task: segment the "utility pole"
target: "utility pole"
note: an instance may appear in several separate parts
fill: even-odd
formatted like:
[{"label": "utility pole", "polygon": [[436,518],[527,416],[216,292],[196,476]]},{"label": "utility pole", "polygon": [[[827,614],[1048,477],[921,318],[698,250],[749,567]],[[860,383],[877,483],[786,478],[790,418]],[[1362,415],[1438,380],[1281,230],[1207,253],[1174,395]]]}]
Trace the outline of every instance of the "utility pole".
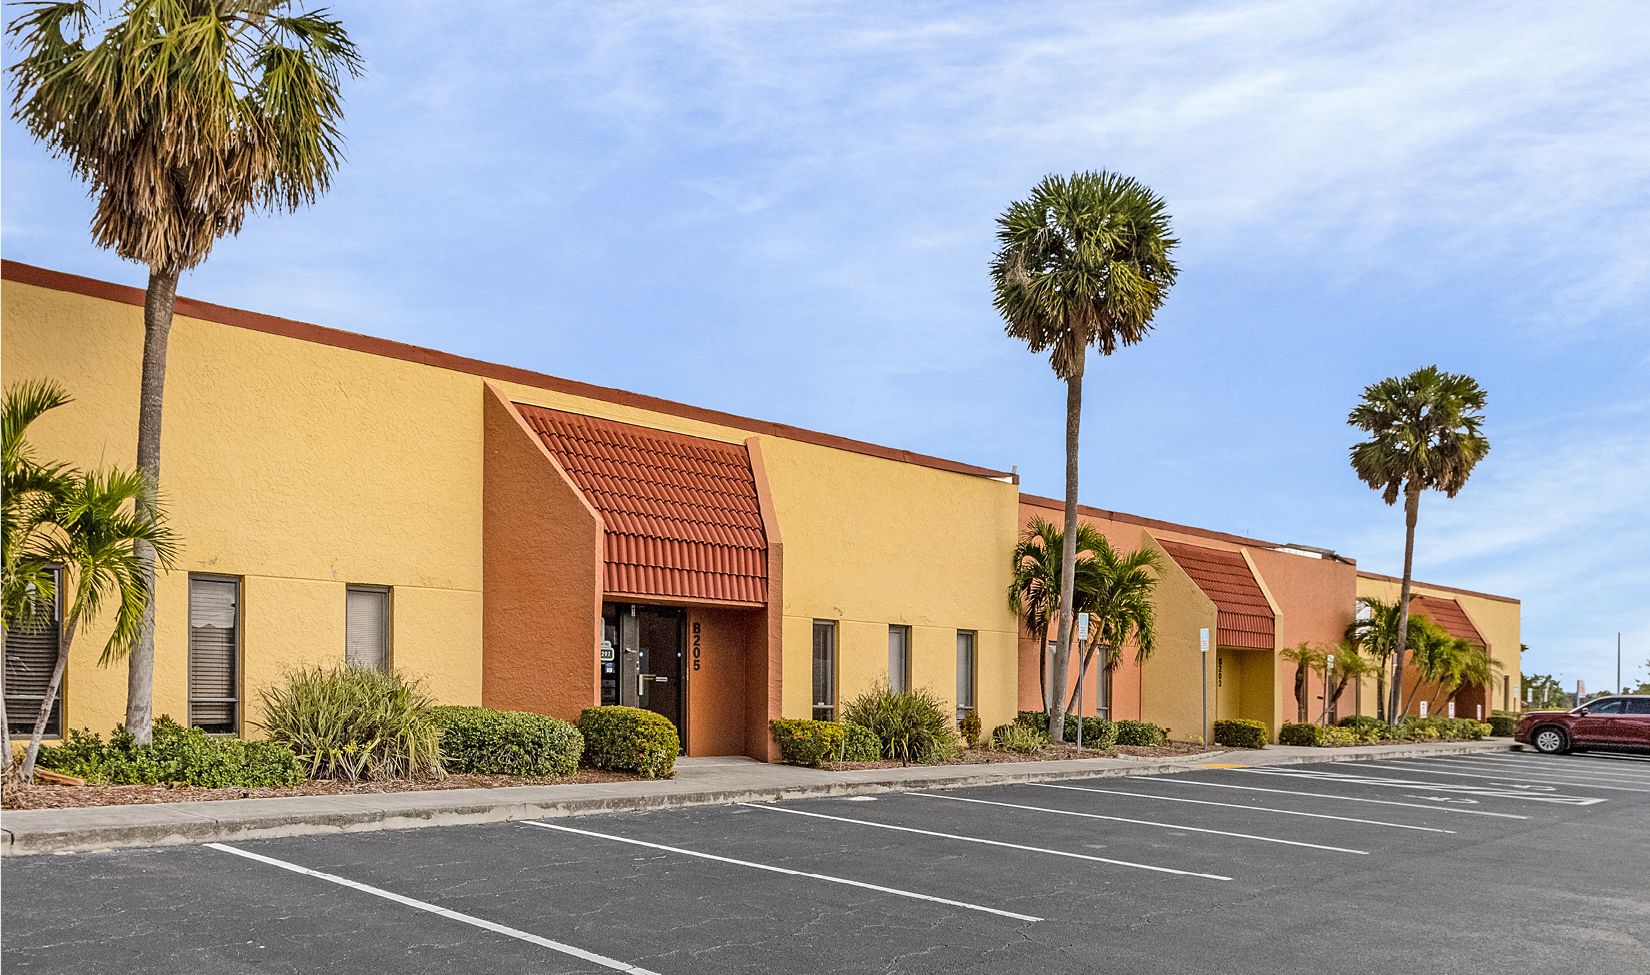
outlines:
[{"label": "utility pole", "polygon": [[1622,687],[1621,668],[1621,634],[1618,630],[1618,638],[1616,678],[1616,691],[1623,694],[1626,690]]}]

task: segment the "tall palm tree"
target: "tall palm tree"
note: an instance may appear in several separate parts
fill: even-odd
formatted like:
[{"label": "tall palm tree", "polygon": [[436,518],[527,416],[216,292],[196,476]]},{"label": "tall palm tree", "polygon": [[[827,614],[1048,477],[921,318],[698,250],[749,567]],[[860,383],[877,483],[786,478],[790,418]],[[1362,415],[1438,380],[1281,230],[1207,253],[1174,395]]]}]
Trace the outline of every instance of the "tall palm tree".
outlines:
[{"label": "tall palm tree", "polygon": [[[1038,639],[1039,675],[1044,711],[1050,711],[1047,641],[1048,631],[1059,611],[1062,588],[1062,568],[1061,553],[1064,547],[1064,534],[1059,527],[1035,515],[1022,531],[1012,557],[1012,572],[1008,595],[1009,606],[1029,634]],[[1080,525],[1077,530],[1075,547],[1079,553],[1086,553],[1105,543],[1104,536],[1089,525]],[[1084,559],[1078,563],[1081,570]]]},{"label": "tall palm tree", "polygon": [[[48,411],[72,402],[64,388],[51,380],[31,380],[9,386],[0,405],[0,455],[0,602],[0,660],[4,660],[4,636],[9,632],[32,633],[50,625],[56,597],[56,575],[50,559],[50,509],[69,491],[71,477],[62,465],[38,462],[25,435],[30,424]],[[0,728],[10,728],[5,708],[4,668],[0,668]],[[0,750],[0,775],[10,773],[14,761],[10,745]]]},{"label": "tall palm tree", "polygon": [[[1067,176],[1047,175],[1025,200],[1012,203],[998,220],[998,250],[990,266],[995,306],[1006,322],[1006,331],[1037,353],[1048,351],[1055,375],[1067,383],[1065,512],[1061,564],[1071,570],[1077,558],[1078,453],[1083,375],[1090,345],[1109,357],[1118,348],[1142,341],[1178,273],[1169,255],[1178,242],[1170,236],[1169,218],[1163,200],[1135,179],[1106,172],[1085,172]],[[1052,682],[1063,689],[1071,652],[1074,570],[1063,572]],[[1051,703],[1050,734],[1057,742],[1064,733],[1064,694],[1056,694]]]},{"label": "tall palm tree", "polygon": [[1089,615],[1089,637],[1080,666],[1078,684],[1067,701],[1065,710],[1068,714],[1076,706],[1078,689],[1097,652],[1104,652],[1102,665],[1106,674],[1111,674],[1121,662],[1124,647],[1131,641],[1136,645],[1136,661],[1143,662],[1155,653],[1155,611],[1153,597],[1158,576],[1162,569],[1161,559],[1155,551],[1143,548],[1124,555],[1117,554],[1103,535],[1095,531],[1095,540],[1088,545],[1093,555],[1079,560],[1074,590],[1075,611]]},{"label": "tall palm tree", "polygon": [[106,665],[128,653],[139,639],[152,602],[152,575],[145,570],[150,566],[136,548],[141,540],[163,567],[170,568],[175,560],[175,540],[158,515],[160,510],[146,477],[135,472],[74,473],[65,494],[55,499],[44,514],[56,536],[46,549],[47,557],[62,567],[65,609],[57,657],[23,762],[21,772],[24,782],[31,780],[40,744],[80,624],[96,616],[109,600],[114,600],[115,620],[99,664]]},{"label": "tall palm tree", "polygon": [[[94,243],[149,268],[144,314],[145,329],[136,466],[157,497],[167,348],[179,275],[205,260],[218,238],[238,233],[249,209],[293,210],[325,192],[340,161],[340,73],[361,74],[363,61],[339,22],[290,0],[125,0],[108,16],[89,3],[37,3],[8,26],[22,57],[10,69],[15,116],[89,185],[97,201],[91,229]],[[141,744],[150,740],[154,626],[151,612],[130,655],[126,728]],[[144,576],[153,589],[155,554],[139,541]]]},{"label": "tall palm tree", "polygon": [[[1451,499],[1463,488],[1476,464],[1490,451],[1487,439],[1481,433],[1486,393],[1471,376],[1444,372],[1431,365],[1406,376],[1385,379],[1366,388],[1360,403],[1349,414],[1348,423],[1371,436],[1350,449],[1351,464],[1358,477],[1371,487],[1382,491],[1383,500],[1389,505],[1404,495],[1406,542],[1395,647],[1407,646],[1415,532],[1421,491],[1428,489],[1441,490]],[[1401,653],[1396,656],[1389,714],[1396,722],[1405,659]]]}]

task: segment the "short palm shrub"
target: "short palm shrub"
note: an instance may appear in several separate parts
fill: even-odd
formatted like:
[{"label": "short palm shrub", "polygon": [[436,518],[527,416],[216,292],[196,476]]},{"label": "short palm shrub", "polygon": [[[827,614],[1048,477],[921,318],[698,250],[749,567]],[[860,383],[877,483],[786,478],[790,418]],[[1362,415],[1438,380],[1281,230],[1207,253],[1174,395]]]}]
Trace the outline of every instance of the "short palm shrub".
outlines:
[{"label": "short palm shrub", "polygon": [[830,721],[790,719],[774,719],[769,722],[771,736],[780,749],[783,760],[790,763],[816,768],[826,761],[835,761],[845,749],[847,733],[845,726]]},{"label": "short palm shrub", "polygon": [[1213,729],[1213,740],[1217,744],[1229,747],[1254,748],[1263,748],[1266,744],[1269,736],[1268,727],[1264,722],[1250,719],[1227,719],[1214,722]]},{"label": "short palm shrub", "polygon": [[843,720],[869,728],[880,739],[883,756],[909,762],[934,762],[955,755],[960,747],[951,709],[926,688],[905,692],[894,692],[885,684],[880,684],[858,696],[843,709]]},{"label": "short palm shrub", "polygon": [[563,777],[575,773],[584,748],[584,738],[572,724],[549,716],[526,712],[497,710],[481,707],[441,706],[431,709],[432,716],[441,728],[440,746],[448,772],[484,775],[508,775],[530,777]]},{"label": "short palm shrub", "polygon": [[882,743],[874,731],[861,725],[853,724],[844,724],[846,739],[842,760],[852,762],[867,762],[879,760],[882,756]]},{"label": "short palm shrub", "polygon": [[680,739],[674,725],[664,716],[649,710],[619,706],[603,706],[583,709],[576,726],[585,738],[585,759],[595,767],[615,771],[632,771],[644,778],[672,778],[674,762],[680,750]]},{"label": "short palm shrub", "polygon": [[349,780],[436,777],[445,774],[440,742],[442,730],[432,713],[434,707],[417,682],[395,672],[343,665],[334,668],[302,668],[288,673],[282,683],[261,693],[265,714],[262,725],[271,740],[286,745],[299,756],[309,777]]},{"label": "short palm shrub", "polygon": [[976,709],[970,711],[959,723],[959,731],[970,748],[976,748],[982,732],[982,724]]},{"label": "short palm shrub", "polygon": [[208,788],[294,786],[305,780],[303,763],[291,749],[279,743],[212,737],[199,728],[184,728],[164,714],[152,724],[152,739],[149,745],[137,745],[134,737],[117,726],[106,745],[91,729],[69,730],[62,745],[42,748],[37,759],[38,767],[85,779],[91,784],[150,784],[175,783]]},{"label": "short palm shrub", "polygon": [[1026,754],[1034,752],[1050,742],[1047,736],[1029,724],[1018,722],[997,726],[992,733],[992,743],[998,750]]},{"label": "short palm shrub", "polygon": [[1278,739],[1279,745],[1292,746],[1317,747],[1319,743],[1319,726],[1309,723],[1285,723],[1280,728]]},{"label": "short palm shrub", "polygon": [[[1083,734],[1082,743],[1085,748],[1109,749],[1118,744],[1119,729],[1117,723],[1094,717],[1082,717],[1081,722]],[[1069,743],[1076,744],[1079,719],[1074,715],[1068,715],[1065,725],[1064,740]]]},{"label": "short palm shrub", "polygon": [[1131,720],[1122,720],[1113,723],[1116,730],[1116,744],[1121,745],[1151,747],[1168,745],[1167,729],[1150,722]]}]

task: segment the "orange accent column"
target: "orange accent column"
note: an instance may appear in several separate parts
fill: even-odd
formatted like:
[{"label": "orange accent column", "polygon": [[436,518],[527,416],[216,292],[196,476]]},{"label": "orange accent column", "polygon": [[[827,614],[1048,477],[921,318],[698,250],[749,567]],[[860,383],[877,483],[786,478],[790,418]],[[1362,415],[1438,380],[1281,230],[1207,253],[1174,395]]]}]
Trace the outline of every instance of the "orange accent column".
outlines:
[{"label": "orange accent column", "polygon": [[484,396],[482,702],[487,707],[535,712],[573,721],[584,707],[599,705],[598,669],[603,578],[603,521],[515,409],[503,391],[486,382]]},{"label": "orange accent column", "polygon": [[761,630],[751,642],[752,653],[745,670],[746,686],[746,755],[761,761],[778,762],[780,757],[777,745],[772,742],[768,722],[782,715],[783,601],[783,545],[758,436],[745,440],[755,482],[767,545],[767,605]]}]

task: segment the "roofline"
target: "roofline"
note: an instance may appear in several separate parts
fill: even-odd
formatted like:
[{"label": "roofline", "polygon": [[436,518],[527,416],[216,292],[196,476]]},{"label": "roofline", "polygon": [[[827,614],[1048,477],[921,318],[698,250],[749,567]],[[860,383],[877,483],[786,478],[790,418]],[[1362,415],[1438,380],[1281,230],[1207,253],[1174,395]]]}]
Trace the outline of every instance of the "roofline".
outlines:
[{"label": "roofline", "polygon": [[[1079,505],[1077,511],[1081,515],[1135,525],[1150,529],[1170,531],[1257,548],[1280,548],[1284,545],[1236,535],[1163,521],[1125,513]],[[1064,501],[1022,493],[1018,496],[1022,504],[1064,511]]]},{"label": "roofline", "polygon": [[[1411,586],[1422,586],[1429,589],[1465,595],[1516,604],[1521,604],[1521,600],[1516,598],[1491,594],[1447,586],[1428,583],[1412,579]],[[1359,570],[1358,577],[1400,584],[1403,582],[1401,578],[1367,571]]]},{"label": "roofline", "polygon": [[[229,307],[180,296],[175,303],[175,314],[215,323],[478,376],[742,430],[955,473],[1019,483],[1018,475],[787,425],[687,405],[652,396],[560,378],[525,369],[470,358],[390,340]],[[141,289],[8,260],[0,261],[0,279],[142,307],[146,293]]]}]

